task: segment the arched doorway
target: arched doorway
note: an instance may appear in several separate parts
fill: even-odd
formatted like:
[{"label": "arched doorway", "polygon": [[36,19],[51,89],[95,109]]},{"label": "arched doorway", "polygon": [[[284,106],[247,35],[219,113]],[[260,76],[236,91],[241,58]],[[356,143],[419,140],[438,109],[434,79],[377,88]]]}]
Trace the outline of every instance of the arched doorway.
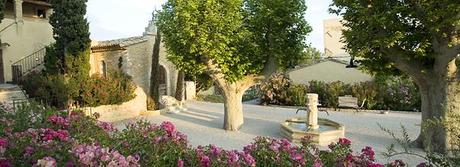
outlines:
[{"label": "arched doorway", "polygon": [[160,81],[159,88],[159,92],[160,96],[163,95],[167,95],[168,91],[167,93],[167,74],[166,70],[164,66],[160,65],[160,71],[159,78],[160,76],[159,81]]}]

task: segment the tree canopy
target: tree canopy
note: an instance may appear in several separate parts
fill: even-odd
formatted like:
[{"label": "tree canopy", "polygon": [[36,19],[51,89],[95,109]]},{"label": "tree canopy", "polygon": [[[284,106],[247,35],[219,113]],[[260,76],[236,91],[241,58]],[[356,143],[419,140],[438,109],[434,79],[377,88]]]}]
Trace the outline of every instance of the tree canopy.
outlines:
[{"label": "tree canopy", "polygon": [[347,51],[351,54],[360,57],[365,58],[361,63],[370,71],[375,73],[380,72],[397,74],[401,71],[412,74],[421,75],[429,70],[433,70],[436,63],[444,65],[457,57],[460,46],[460,41],[459,37],[460,31],[460,1],[454,0],[442,0],[436,1],[426,0],[392,1],[378,0],[370,1],[348,0],[335,0],[330,12],[343,16],[343,23],[346,28],[343,33]]},{"label": "tree canopy", "polygon": [[299,61],[305,46],[305,37],[311,29],[303,18],[306,8],[303,0],[276,0],[276,3],[268,0],[257,1],[247,0],[228,0],[224,1],[212,0],[169,0],[163,5],[163,9],[159,13],[157,24],[163,35],[163,40],[169,54],[168,59],[187,74],[198,75],[204,72],[211,77],[215,84],[223,93],[225,101],[224,105],[225,111],[224,128],[228,130],[238,130],[243,123],[242,104],[241,100],[244,92],[257,81],[255,80],[264,70],[279,65],[283,67],[291,66]]},{"label": "tree canopy", "polygon": [[[438,119],[449,121],[460,116],[460,71],[457,60],[460,52],[460,1],[456,0],[372,0],[368,1],[356,0],[334,0],[330,11],[339,15],[343,16],[343,40],[346,44],[345,48],[350,54],[362,58],[361,63],[367,71],[376,74],[406,74],[416,83],[420,90],[422,102],[422,124]],[[417,141],[427,149],[442,152],[452,151],[455,147],[451,143],[452,139],[457,137],[450,129],[460,132],[460,124],[454,124],[426,128],[422,130]]]},{"label": "tree canopy", "polygon": [[48,72],[64,74],[67,73],[86,73],[88,76],[89,68],[89,51],[91,42],[90,37],[88,20],[85,18],[86,12],[86,4],[87,0],[50,0],[54,11],[50,18],[50,23],[53,27],[53,34],[56,41],[53,47],[47,50],[53,50],[47,55],[46,62],[46,67]]},{"label": "tree canopy", "polygon": [[304,0],[246,0],[244,4],[245,18],[245,25],[252,34],[251,38],[254,40],[254,43],[259,51],[258,56],[263,57],[263,61],[276,61],[266,63],[266,65],[277,66],[277,68],[285,69],[287,68],[296,66],[304,56],[303,50],[309,46],[305,42],[305,37],[313,30],[306,21],[305,16],[305,11],[308,10]]}]

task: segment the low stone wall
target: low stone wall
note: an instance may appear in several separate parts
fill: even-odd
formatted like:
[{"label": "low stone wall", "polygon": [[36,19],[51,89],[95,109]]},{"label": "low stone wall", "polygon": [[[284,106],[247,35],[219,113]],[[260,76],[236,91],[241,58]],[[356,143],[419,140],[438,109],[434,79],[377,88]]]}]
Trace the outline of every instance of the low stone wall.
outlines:
[{"label": "low stone wall", "polygon": [[138,117],[143,113],[147,111],[147,96],[144,92],[142,88],[138,87],[135,91],[136,97],[132,100],[124,103],[120,105],[108,105],[96,107],[92,107],[84,108],[85,113],[89,115],[96,113],[98,113],[100,116],[99,120],[107,122],[114,122],[129,119]]}]

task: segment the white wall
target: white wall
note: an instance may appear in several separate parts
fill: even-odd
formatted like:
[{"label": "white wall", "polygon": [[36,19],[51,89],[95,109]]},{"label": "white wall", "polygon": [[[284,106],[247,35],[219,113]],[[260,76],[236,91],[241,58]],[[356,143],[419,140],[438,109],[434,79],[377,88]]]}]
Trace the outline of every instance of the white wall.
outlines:
[{"label": "white wall", "polygon": [[29,18],[25,17],[23,23],[20,22],[16,23],[15,19],[11,17],[7,16],[2,21],[0,25],[0,30],[4,30],[0,34],[0,38],[2,43],[8,44],[8,46],[2,47],[3,53],[3,65],[5,77],[5,81],[12,81],[12,75],[11,64],[37,51],[54,42],[52,28],[47,19]]}]

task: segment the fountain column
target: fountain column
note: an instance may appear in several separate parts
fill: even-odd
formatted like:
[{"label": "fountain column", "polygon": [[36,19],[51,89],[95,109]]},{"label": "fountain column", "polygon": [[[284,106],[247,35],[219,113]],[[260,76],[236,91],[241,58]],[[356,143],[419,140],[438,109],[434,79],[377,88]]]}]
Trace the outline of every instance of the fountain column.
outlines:
[{"label": "fountain column", "polygon": [[318,103],[318,94],[307,94],[307,107],[309,111],[307,116],[308,120],[308,122],[307,122],[309,130],[315,130],[319,129],[318,120],[318,107],[317,109]]}]

